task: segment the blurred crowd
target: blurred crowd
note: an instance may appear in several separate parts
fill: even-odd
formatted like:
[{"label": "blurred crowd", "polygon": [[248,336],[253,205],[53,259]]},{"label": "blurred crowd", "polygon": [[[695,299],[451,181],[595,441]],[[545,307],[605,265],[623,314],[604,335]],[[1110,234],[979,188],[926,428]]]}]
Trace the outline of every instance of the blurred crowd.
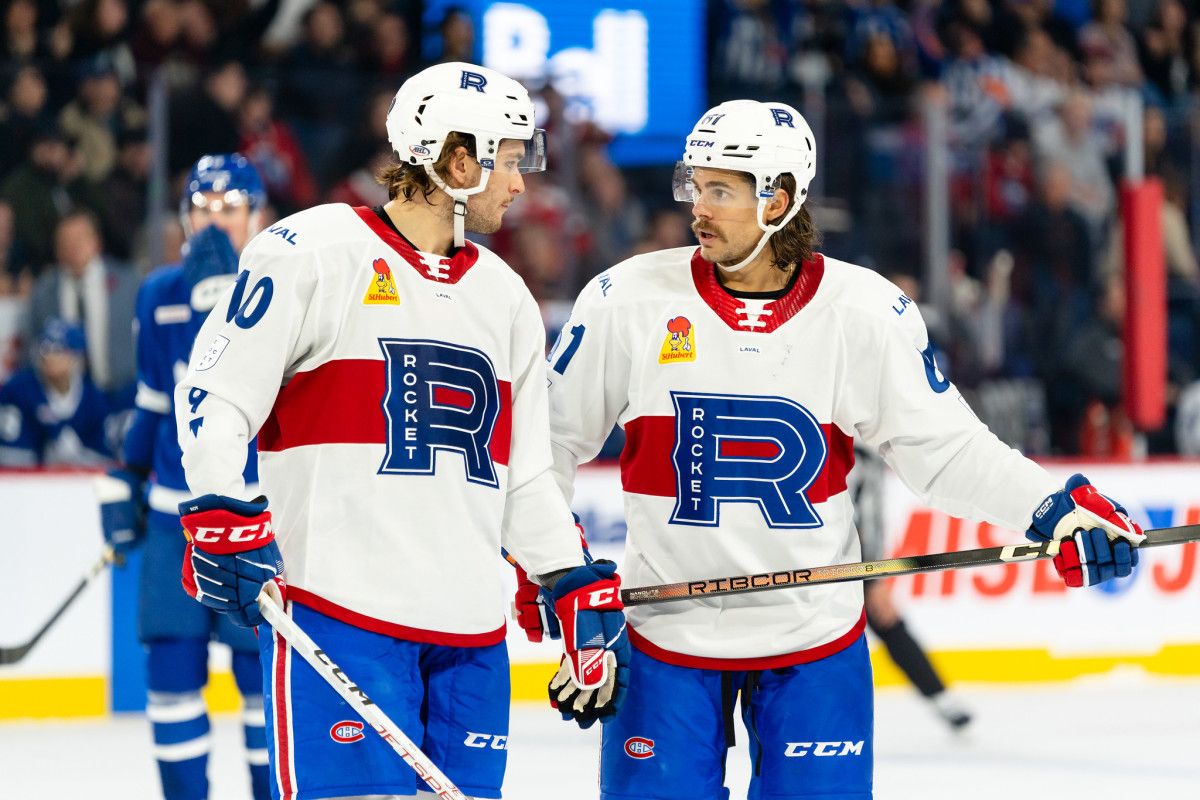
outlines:
[{"label": "blurred crowd", "polygon": [[[1200,274],[1195,246],[1200,168],[1200,11],[1180,0],[707,0],[708,104],[737,97],[784,100],[801,109],[813,124],[821,151],[812,203],[828,254],[876,268],[920,301],[922,209],[929,107],[944,114],[950,174],[951,299],[925,313],[946,369],[998,434],[1032,453],[1124,455],[1135,441],[1120,408],[1123,236],[1118,204],[1129,97],[1144,104],[1145,173],[1162,181],[1165,198],[1161,220],[1170,290],[1170,419],[1147,439],[1150,451],[1200,453],[1200,393],[1187,391],[1200,374]],[[457,6],[431,21],[417,0],[0,0],[0,464],[85,463],[114,457],[134,389],[131,324],[136,286],[151,267],[178,260],[184,236],[175,213],[182,176],[203,153],[241,151],[260,169],[271,197],[266,222],[323,201],[377,206],[388,198],[373,176],[391,157],[383,122],[390,99],[405,77],[433,62],[478,59],[478,20]],[[550,172],[534,178],[490,244],[520,272],[541,304],[552,336],[584,282],[632,253],[691,244],[688,209],[670,200],[670,165],[622,169],[609,158],[607,133],[564,112],[567,100],[547,83],[532,87],[550,134]],[[31,413],[48,429],[35,447],[12,439],[17,389],[32,381],[41,391]],[[91,438],[48,430],[86,395],[103,412],[103,435]]]}]

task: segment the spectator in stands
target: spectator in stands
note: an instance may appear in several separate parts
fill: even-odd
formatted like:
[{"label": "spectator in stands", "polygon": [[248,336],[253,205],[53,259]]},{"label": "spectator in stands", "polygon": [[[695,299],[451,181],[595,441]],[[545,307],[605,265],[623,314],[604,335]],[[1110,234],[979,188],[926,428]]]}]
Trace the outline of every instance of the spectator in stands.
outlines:
[{"label": "spectator in stands", "polygon": [[0,62],[12,65],[34,63],[47,56],[48,52],[38,25],[38,5],[32,0],[9,0],[4,11],[3,37],[0,41]]},{"label": "spectator in stands", "polygon": [[82,326],[87,340],[86,360],[90,377],[101,390],[115,397],[126,391],[134,382],[135,373],[132,323],[139,277],[131,268],[103,255],[99,224],[91,213],[80,211],[65,216],[55,231],[55,246],[58,263],[38,278],[31,297],[29,318],[26,328],[28,342],[34,342],[38,333],[53,317]]},{"label": "spectator in stands", "polygon": [[1102,88],[1112,86],[1139,87],[1144,79],[1138,60],[1136,43],[1126,24],[1127,12],[1125,0],[1095,0],[1095,18],[1079,31],[1079,42],[1083,57],[1083,75],[1093,87]]},{"label": "spectator in stands", "polygon": [[265,86],[256,86],[250,90],[242,102],[239,113],[239,126],[242,138],[238,151],[247,157],[258,170],[267,185],[269,195],[279,207],[283,216],[315,205],[318,200],[317,186],[307,164],[305,156],[289,125],[275,118],[273,97]]},{"label": "spectator in stands", "polygon": [[370,207],[386,204],[389,198],[386,187],[376,179],[383,169],[395,161],[390,145],[385,144],[369,159],[356,168],[331,189],[326,198],[327,202]]},{"label": "spectator in stands", "polygon": [[173,94],[170,103],[170,130],[168,164],[173,175],[188,168],[204,154],[212,152],[235,152],[241,141],[236,118],[237,111],[247,92],[248,84],[244,68],[237,58],[230,57],[210,67],[200,86],[194,89]]},{"label": "spectator in stands", "polygon": [[578,177],[580,191],[578,197],[582,204],[582,213],[587,220],[591,235],[590,247],[584,258],[585,280],[626,258],[639,238],[645,226],[645,211],[640,201],[629,193],[623,174],[612,162],[603,148],[592,146],[579,150]]},{"label": "spectator in stands", "polygon": [[47,319],[40,332],[33,353],[31,366],[16,372],[0,390],[0,466],[101,466],[111,462],[113,454],[106,437],[106,421],[109,411],[107,400],[87,376],[84,367],[85,336],[81,327],[57,319]]},{"label": "spectator in stands", "polygon": [[82,208],[95,209],[101,206],[95,189],[79,177],[80,162],[69,147],[61,132],[55,126],[46,126],[36,132],[31,143],[29,160],[11,172],[0,187],[0,198],[9,202],[16,213],[15,228],[17,242],[28,256],[30,265],[36,273],[54,258],[53,231],[66,210]]},{"label": "spectator in stands", "polygon": [[176,55],[181,35],[182,21],[179,5],[173,0],[147,0],[140,8],[140,20],[131,38],[131,51],[143,76],[148,72],[153,71]]},{"label": "spectator in stands", "polygon": [[11,83],[7,88],[7,102],[0,107],[0,140],[5,144],[0,150],[0,180],[28,158],[30,145],[37,129],[46,125],[50,119],[47,110],[47,85],[39,69],[31,64],[18,68]]},{"label": "spectator in stands", "polygon": [[356,56],[346,42],[344,20],[338,6],[328,0],[319,0],[305,14],[302,40],[294,46],[280,65],[281,82],[278,103],[280,114],[292,124],[308,158],[310,167],[322,185],[328,185],[341,148],[347,138],[346,121],[357,115],[361,93],[361,81],[356,73]]},{"label": "spectator in stands", "polygon": [[1088,222],[1093,242],[1100,241],[1114,210],[1115,204],[1115,192],[1105,161],[1105,140],[1092,129],[1092,101],[1084,91],[1074,91],[1066,97],[1056,118],[1034,132],[1038,163],[1065,166],[1071,175],[1071,204]]},{"label": "spectator in stands", "polygon": [[152,151],[147,139],[147,131],[143,128],[129,128],[121,132],[117,142],[118,147],[115,167],[102,184],[101,192],[104,202],[101,215],[104,240],[108,251],[118,260],[129,262],[134,258],[134,246],[142,225],[147,217],[147,190],[152,161]]},{"label": "spectator in stands", "polygon": [[714,62],[710,74],[710,100],[715,103],[734,96],[744,97],[778,90],[787,81],[788,51],[786,38],[789,33],[786,20],[781,21],[770,0],[718,0],[710,5],[711,30],[709,53]]},{"label": "spectator in stands", "polygon": [[451,6],[446,11],[439,25],[441,52],[434,61],[438,63],[456,61],[474,62],[474,53],[475,31],[473,22],[468,12],[460,6]]},{"label": "spectator in stands", "polygon": [[950,121],[952,142],[963,148],[976,149],[986,146],[999,129],[998,123],[1002,115],[1013,103],[1008,85],[1012,66],[1009,60],[987,53],[979,29],[962,20],[952,20],[946,27],[944,38],[949,56],[940,81],[949,95]]},{"label": "spectator in stands", "polygon": [[399,13],[389,12],[380,16],[376,21],[371,34],[366,64],[373,73],[375,78],[390,85],[399,85],[405,76],[413,70],[413,62],[410,35],[407,21]]},{"label": "spectator in stands", "polygon": [[1197,81],[1193,65],[1189,60],[1187,12],[1179,0],[1159,0],[1150,25],[1142,31],[1138,41],[1140,62],[1146,76],[1148,84],[1163,102],[1175,105],[1185,100]]},{"label": "spectator in stands", "polygon": [[143,127],[147,120],[145,111],[131,98],[123,96],[114,66],[105,57],[101,56],[83,65],[78,95],[61,112],[58,119],[60,128],[73,141],[83,164],[82,176],[93,183],[103,182],[115,165],[117,153],[117,139],[125,130]]},{"label": "spectator in stands", "polygon": [[132,85],[136,77],[136,67],[128,41],[129,19],[129,8],[126,0],[83,0],[70,8],[67,18],[72,40],[71,59],[77,62],[86,62],[103,55],[112,65],[122,85]]}]

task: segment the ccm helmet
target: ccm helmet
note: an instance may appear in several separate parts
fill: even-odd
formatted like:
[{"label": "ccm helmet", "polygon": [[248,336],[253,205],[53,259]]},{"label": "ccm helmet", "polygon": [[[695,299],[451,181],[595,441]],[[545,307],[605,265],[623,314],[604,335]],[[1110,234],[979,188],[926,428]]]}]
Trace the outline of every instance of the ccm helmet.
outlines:
[{"label": "ccm helmet", "polygon": [[[809,185],[815,173],[815,140],[810,127],[798,111],[785,103],[736,100],[723,103],[709,110],[696,124],[687,139],[683,159],[676,164],[673,189],[676,201],[694,202],[694,189],[691,179],[694,168],[707,168],[733,170],[747,173],[753,178],[758,199],[756,217],[759,228],[764,232],[754,250],[738,264],[720,267],[730,272],[742,269],[760,253],[772,234],[787,225],[794,217],[807,197]],[[788,211],[778,222],[768,224],[764,218],[765,208],[779,186],[779,177],[790,173],[796,181],[796,194]]]}]

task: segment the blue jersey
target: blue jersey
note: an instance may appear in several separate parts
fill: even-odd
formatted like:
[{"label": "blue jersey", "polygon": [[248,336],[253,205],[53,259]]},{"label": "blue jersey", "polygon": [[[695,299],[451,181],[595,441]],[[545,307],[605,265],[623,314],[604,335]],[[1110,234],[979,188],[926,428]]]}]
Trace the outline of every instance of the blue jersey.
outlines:
[{"label": "blue jersey", "polygon": [[[149,502],[152,510],[177,515],[177,504],[191,497],[184,475],[181,450],[177,439],[173,395],[176,382],[185,372],[196,335],[217,300],[235,277],[233,273],[198,274],[181,264],[162,267],[152,272],[140,287],[136,305],[137,389],[135,419],[125,444],[125,461],[129,466],[153,471]],[[247,484],[257,483],[257,454],[251,441],[244,476]]]},{"label": "blue jersey", "polygon": [[103,464],[111,460],[112,453],[106,438],[106,422],[109,412],[109,404],[105,397],[85,375],[80,375],[66,395],[54,396],[47,392],[33,367],[27,367],[14,374],[9,382],[0,388],[0,466],[21,466],[56,465],[91,466]]}]

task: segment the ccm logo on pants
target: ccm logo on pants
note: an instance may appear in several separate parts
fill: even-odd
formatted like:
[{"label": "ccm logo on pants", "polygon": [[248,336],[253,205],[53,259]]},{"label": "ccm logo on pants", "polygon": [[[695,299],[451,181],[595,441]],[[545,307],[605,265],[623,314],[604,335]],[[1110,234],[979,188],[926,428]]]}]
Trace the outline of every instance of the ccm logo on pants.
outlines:
[{"label": "ccm logo on pants", "polygon": [[490,748],[497,750],[507,750],[507,736],[501,735],[496,735],[468,732],[467,737],[464,741],[465,746],[476,748],[484,748],[488,747],[490,742]]},{"label": "ccm logo on pants", "polygon": [[809,755],[820,757],[854,755],[861,755],[865,741],[850,742],[789,742],[785,751],[785,757],[803,757]]}]

